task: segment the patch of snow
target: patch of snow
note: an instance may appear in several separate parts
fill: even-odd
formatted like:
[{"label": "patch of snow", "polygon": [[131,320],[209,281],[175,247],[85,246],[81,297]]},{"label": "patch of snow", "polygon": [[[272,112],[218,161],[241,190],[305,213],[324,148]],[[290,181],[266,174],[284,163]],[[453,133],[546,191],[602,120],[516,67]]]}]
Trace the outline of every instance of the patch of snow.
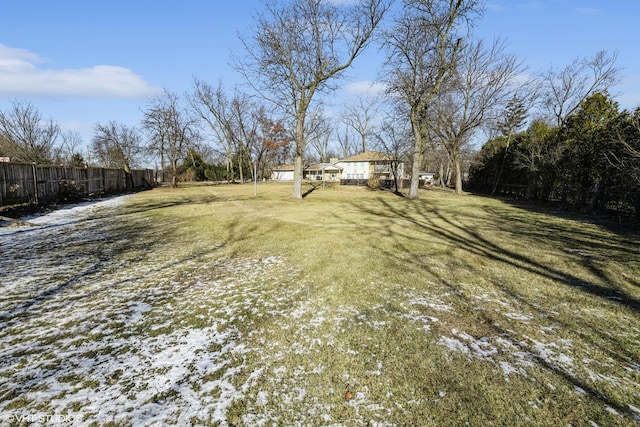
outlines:
[{"label": "patch of snow", "polygon": [[445,304],[438,300],[434,298],[428,298],[424,296],[419,296],[409,300],[409,304],[415,306],[420,306],[432,309],[436,311],[450,311],[454,308],[451,305]]},{"label": "patch of snow", "polygon": [[507,377],[512,374],[517,373],[521,373],[521,369],[519,368],[514,367],[511,363],[503,361],[499,361],[498,364],[501,369],[505,375]]},{"label": "patch of snow", "polygon": [[[33,225],[0,229],[0,269],[3,273],[0,289],[0,377],[4,379],[0,387],[2,419],[15,419],[32,413],[35,417],[60,416],[82,421],[81,425],[99,424],[111,421],[129,425],[187,425],[193,422],[227,425],[227,410],[263,373],[255,370],[239,386],[237,380],[245,365],[243,361],[250,349],[241,343],[242,335],[233,322],[242,322],[247,313],[263,313],[267,316],[278,316],[288,310],[292,290],[265,290],[261,284],[267,279],[289,283],[296,272],[277,257],[233,259],[218,259],[214,250],[195,256],[159,251],[147,258],[137,254],[155,250],[145,239],[155,239],[160,246],[163,238],[151,234],[131,235],[129,231],[146,228],[145,218],[137,216],[118,217],[121,205],[128,196],[81,204],[27,219]],[[306,391],[299,388],[291,398],[303,399]],[[28,402],[14,410],[16,398]]]},{"label": "patch of snow", "polygon": [[484,337],[477,339],[467,334],[454,329],[453,328],[452,334],[458,338],[448,337],[441,337],[438,342],[441,345],[443,345],[452,351],[460,352],[469,356],[487,360],[492,360],[492,356],[496,355],[498,351],[496,347],[491,343],[489,338]]},{"label": "patch of snow", "polygon": [[514,320],[527,321],[533,320],[533,316],[520,313],[510,312],[508,313],[504,313],[504,316]]},{"label": "patch of snow", "polygon": [[620,413],[617,410],[612,407],[607,405],[605,408],[606,411],[614,415],[618,415],[619,417]]},{"label": "patch of snow", "polygon": [[630,363],[628,363],[630,362],[626,363],[625,368],[627,371],[633,372],[640,373],[640,364]]},{"label": "patch of snow", "polygon": [[425,315],[415,311],[410,311],[410,312],[402,315],[401,317],[422,325],[421,328],[427,331],[431,329],[431,324],[439,321],[439,319],[434,317]]},{"label": "patch of snow", "polygon": [[610,375],[606,375],[595,372],[590,369],[585,369],[591,381],[598,382],[604,382],[609,384],[612,386],[616,386],[621,383],[621,379],[617,377]]},{"label": "patch of snow", "polygon": [[381,376],[382,374],[383,363],[382,361],[378,361],[377,364],[377,369],[375,370],[371,370],[364,372],[368,375],[373,376]]},{"label": "patch of snow", "polygon": [[469,347],[458,339],[449,337],[442,337],[438,340],[438,344],[442,345],[449,349],[450,351],[455,352],[459,352],[464,354],[471,355],[471,351]]},{"label": "patch of snow", "polygon": [[152,306],[146,303],[138,301],[133,304],[130,308],[132,313],[128,321],[130,323],[134,323],[139,321],[143,318],[144,314],[152,309]]}]

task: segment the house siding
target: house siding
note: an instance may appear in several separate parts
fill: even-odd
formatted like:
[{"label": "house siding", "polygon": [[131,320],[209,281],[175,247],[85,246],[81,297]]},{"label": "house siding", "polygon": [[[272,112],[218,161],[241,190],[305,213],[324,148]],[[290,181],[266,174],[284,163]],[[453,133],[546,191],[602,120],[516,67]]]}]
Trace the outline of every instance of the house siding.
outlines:
[{"label": "house siding", "polygon": [[338,162],[336,165],[343,168],[342,175],[343,179],[368,179],[370,175],[369,161],[360,161],[358,162]]},{"label": "house siding", "polygon": [[272,176],[273,179],[277,181],[293,181],[294,176],[293,178],[294,172],[292,171],[273,171]]}]

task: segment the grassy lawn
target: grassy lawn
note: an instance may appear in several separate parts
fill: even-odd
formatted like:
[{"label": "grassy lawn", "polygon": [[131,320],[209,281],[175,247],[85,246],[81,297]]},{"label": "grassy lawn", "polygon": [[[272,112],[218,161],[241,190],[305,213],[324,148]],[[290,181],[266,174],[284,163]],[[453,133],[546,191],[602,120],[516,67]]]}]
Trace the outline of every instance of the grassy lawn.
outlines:
[{"label": "grassy lawn", "polygon": [[4,294],[0,299],[0,419],[15,425],[28,424],[27,415],[61,416],[86,425],[176,424],[213,425],[474,426],[501,425],[637,425],[640,421],[640,242],[637,234],[611,231],[598,225],[472,195],[457,196],[437,190],[424,191],[416,202],[386,192],[346,187],[317,188],[302,201],[291,200],[291,184],[259,184],[257,197],[252,185],[187,186],[177,189],[164,188],[129,196],[121,207],[98,209],[82,221],[54,229],[46,245],[33,239],[5,255],[4,269],[13,271],[13,282],[1,281]]}]

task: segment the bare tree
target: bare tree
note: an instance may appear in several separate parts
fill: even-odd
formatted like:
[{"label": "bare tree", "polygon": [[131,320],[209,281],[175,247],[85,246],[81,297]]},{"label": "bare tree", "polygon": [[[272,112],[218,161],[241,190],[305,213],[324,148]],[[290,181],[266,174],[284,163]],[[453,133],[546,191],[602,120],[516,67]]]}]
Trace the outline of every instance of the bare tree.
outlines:
[{"label": "bare tree", "polygon": [[244,168],[245,164],[251,170],[251,164],[254,159],[251,158],[254,147],[259,144],[258,137],[260,126],[260,109],[250,100],[248,96],[236,93],[230,103],[230,121],[229,126],[230,130],[230,134],[236,154],[240,181],[244,183]]},{"label": "bare tree", "polygon": [[462,37],[459,32],[465,29],[465,24],[469,25],[473,16],[482,12],[481,0],[403,0],[404,10],[391,30],[385,33],[384,38],[388,56],[386,62],[386,68],[388,72],[388,90],[402,103],[408,107],[414,143],[412,156],[411,181],[408,197],[412,199],[418,199],[419,175],[426,144],[427,107],[439,95],[441,88],[453,75],[457,58],[462,46]]},{"label": "bare tree", "polygon": [[293,119],[295,134],[293,198],[302,199],[302,183],[303,161],[307,143],[305,128],[308,111],[316,94],[335,90],[334,83],[364,50],[370,42],[373,33],[389,7],[389,0],[358,0],[354,2],[337,2],[329,0],[295,0],[285,1],[267,0],[266,13],[257,15],[255,35],[252,40],[242,39],[249,57],[237,69],[245,75],[247,81],[264,96],[279,105]]},{"label": "bare tree", "polygon": [[356,154],[356,150],[357,144],[349,126],[345,124],[344,126],[335,128],[334,133],[336,137],[340,151],[341,156],[345,158],[350,156]]},{"label": "bare tree", "polygon": [[515,93],[512,98],[507,104],[501,117],[496,120],[496,127],[501,136],[505,138],[505,146],[500,164],[500,168],[492,189],[492,194],[496,193],[503,173],[511,142],[515,133],[525,125],[527,116],[527,107],[522,99]]},{"label": "bare tree", "polygon": [[[164,153],[168,158],[171,170],[172,180],[172,186],[177,188],[178,162],[184,159],[191,147],[198,141],[197,122],[195,118],[191,116],[190,111],[182,105],[180,97],[176,93],[166,90],[163,94],[152,99],[144,112],[143,125],[149,133],[152,142],[151,146]],[[162,147],[161,151],[158,147]]]},{"label": "bare tree", "polygon": [[562,126],[568,117],[578,109],[582,101],[597,92],[605,92],[617,84],[621,78],[620,69],[615,66],[617,54],[611,54],[603,50],[595,54],[593,58],[578,58],[563,69],[550,69],[539,76],[542,87],[541,109],[553,118],[558,126]]},{"label": "bare tree", "polygon": [[316,153],[320,162],[329,162],[329,142],[333,129],[330,122],[325,116],[322,110],[316,110],[311,112],[310,120],[308,120],[308,127],[307,134],[309,143]]},{"label": "bare tree", "polygon": [[522,70],[521,64],[514,55],[505,54],[503,42],[497,40],[487,47],[483,41],[473,42],[465,45],[459,52],[452,78],[442,85],[440,92],[429,110],[430,118],[429,122],[430,130],[447,151],[453,164],[455,175],[455,190],[458,194],[462,193],[462,183],[461,156],[464,146],[478,129],[494,116],[501,113],[518,88],[514,83],[516,78]]},{"label": "bare tree", "polygon": [[400,194],[398,181],[403,178],[402,174],[404,170],[401,166],[403,160],[409,158],[411,150],[411,130],[408,122],[401,117],[388,116],[384,121],[377,129],[374,135],[374,146],[379,150],[387,154],[391,160],[391,166],[390,170],[394,183],[395,194]]},{"label": "bare tree", "polygon": [[258,112],[260,127],[259,137],[260,143],[255,146],[255,156],[261,171],[262,177],[265,178],[269,175],[268,171],[275,166],[290,162],[290,146],[291,141],[290,134],[281,120],[276,120],[268,116],[264,108],[260,108]]},{"label": "bare tree", "polygon": [[195,91],[190,101],[192,108],[196,114],[207,126],[222,147],[227,163],[227,177],[229,181],[235,180],[236,169],[238,171],[240,182],[244,180],[244,166],[250,166],[252,153],[259,143],[258,135],[261,124],[261,112],[260,107],[250,100],[248,96],[236,92],[230,99],[220,81],[216,88],[196,78],[194,82]]},{"label": "bare tree", "polygon": [[430,153],[431,161],[429,161],[437,166],[438,185],[443,188],[451,186],[452,168],[453,170],[451,157],[446,149],[441,146],[437,146],[433,142],[427,149]]},{"label": "bare tree", "polygon": [[51,119],[45,120],[35,106],[28,102],[13,100],[8,111],[0,111],[0,155],[9,157],[14,161],[40,164],[53,162],[58,154],[57,140],[60,132],[59,126]]},{"label": "bare tree", "polygon": [[370,136],[375,123],[376,115],[380,107],[379,99],[375,97],[365,97],[359,96],[355,102],[346,105],[343,114],[343,119],[344,123],[351,128],[360,136],[361,148],[362,152],[367,151],[367,138]]},{"label": "bare tree", "polygon": [[607,159],[609,163],[632,181],[636,187],[640,187],[640,108],[637,108],[634,112],[629,114],[626,125],[623,129],[618,129],[616,137],[616,142],[619,147],[617,152],[611,149],[607,155]]},{"label": "bare tree", "polygon": [[140,134],[136,128],[121,124],[111,121],[105,124],[98,123],[94,127],[94,133],[91,145],[91,150],[94,157],[97,158],[100,164],[105,167],[123,169],[127,175],[127,187],[132,186],[132,183],[130,174],[133,167],[137,166],[143,152]]},{"label": "bare tree", "polygon": [[86,164],[82,156],[80,148],[83,144],[83,137],[76,131],[68,131],[61,133],[62,141],[59,152],[60,161],[68,166],[75,167],[84,167]]},{"label": "bare tree", "polygon": [[235,139],[232,136],[230,104],[221,81],[215,89],[210,84],[194,78],[194,85],[195,91],[191,99],[191,105],[193,109],[202,121],[206,123],[208,128],[214,135],[223,148],[226,159],[227,169],[227,179],[232,181],[234,174],[233,154],[234,150],[233,144]]}]

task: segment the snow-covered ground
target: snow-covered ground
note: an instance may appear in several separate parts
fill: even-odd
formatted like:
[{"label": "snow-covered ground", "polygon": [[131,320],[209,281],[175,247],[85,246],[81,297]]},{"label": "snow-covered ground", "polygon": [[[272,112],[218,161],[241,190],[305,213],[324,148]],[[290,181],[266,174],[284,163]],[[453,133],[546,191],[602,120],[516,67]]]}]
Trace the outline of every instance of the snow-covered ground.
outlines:
[{"label": "snow-covered ground", "polygon": [[[215,257],[216,246],[212,245],[211,252],[172,256],[170,250],[158,251],[158,242],[134,230],[144,230],[144,220],[134,216],[119,215],[119,207],[126,196],[68,207],[39,217],[25,218],[29,225],[0,228],[0,424],[71,422],[75,425],[113,422],[131,425],[183,425],[191,423],[226,423],[225,413],[230,403],[243,393],[228,380],[242,367],[243,348],[237,342],[240,333],[235,325],[247,310],[261,309],[266,315],[279,307],[261,307],[261,301],[278,299],[265,296],[259,285],[261,281],[289,274],[278,258],[221,260]],[[158,252],[149,256],[147,249]],[[133,262],[135,275],[131,275]]]}]

